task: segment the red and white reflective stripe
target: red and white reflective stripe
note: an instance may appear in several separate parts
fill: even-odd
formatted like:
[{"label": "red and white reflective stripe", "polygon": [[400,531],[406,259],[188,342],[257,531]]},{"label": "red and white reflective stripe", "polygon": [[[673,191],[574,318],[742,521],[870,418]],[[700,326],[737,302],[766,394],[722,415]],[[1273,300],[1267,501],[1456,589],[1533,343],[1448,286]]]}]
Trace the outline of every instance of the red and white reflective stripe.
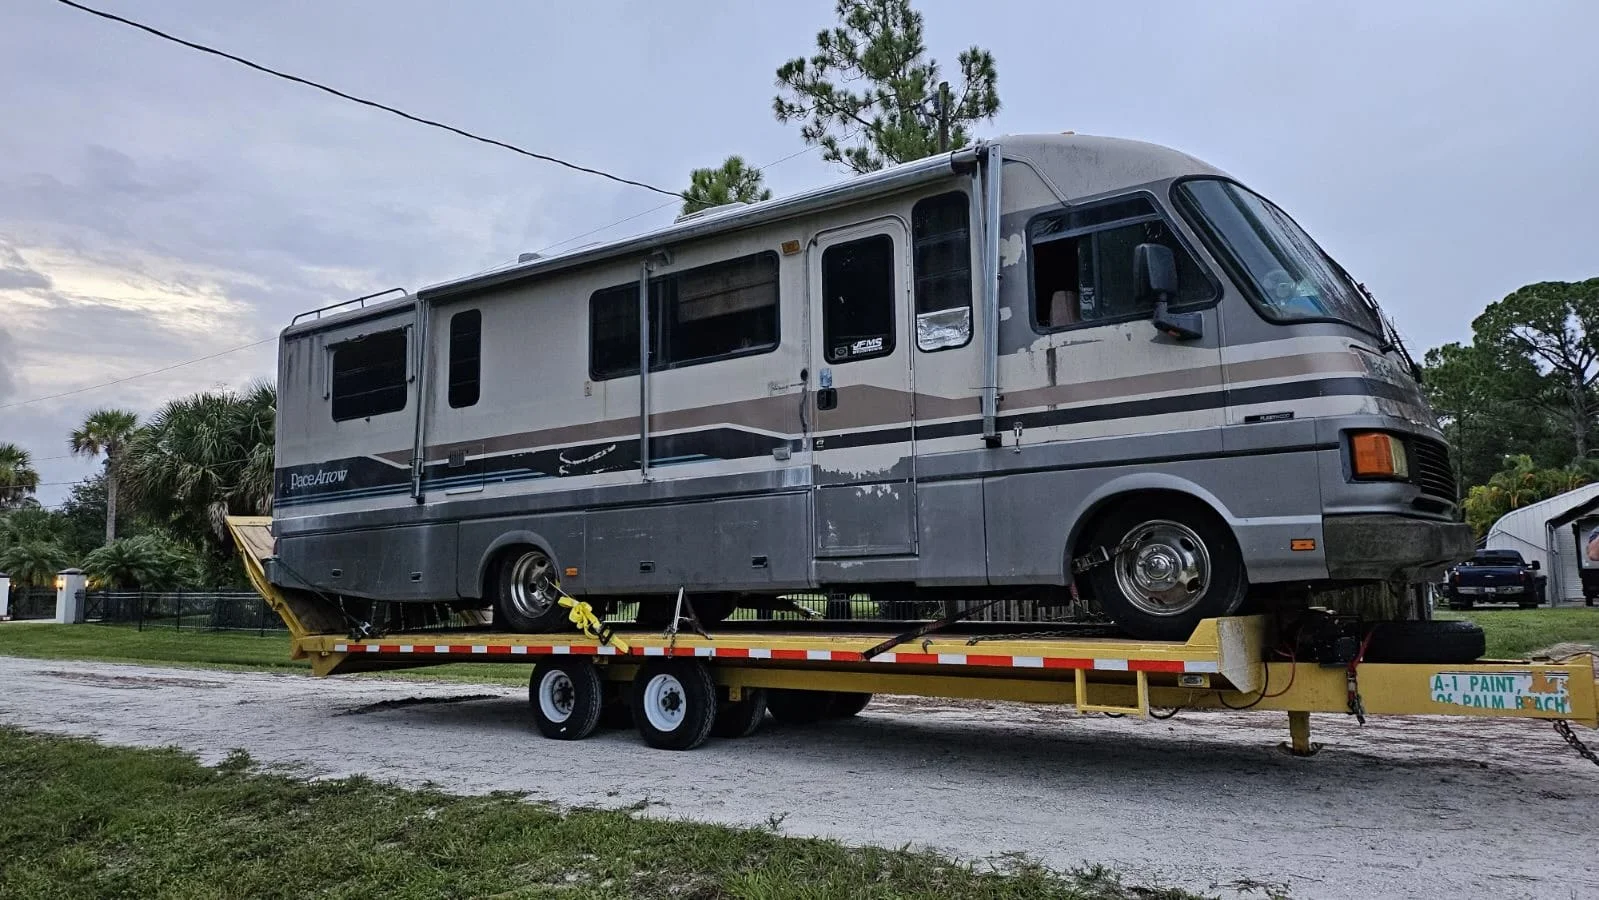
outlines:
[{"label": "red and white reflective stripe", "polygon": [[[1101,671],[1136,671],[1190,674],[1220,674],[1219,662],[1212,660],[1094,658],[997,655],[966,653],[923,653],[887,652],[872,658],[870,662],[885,664],[965,666],[1005,668],[1079,669]],[[425,654],[471,656],[622,655],[615,646],[594,644],[537,646],[520,644],[424,645],[358,644],[338,643],[332,648],[336,653]],[[685,657],[792,661],[863,662],[860,651],[746,647],[673,647],[645,646],[632,648],[627,655],[650,657]]]}]

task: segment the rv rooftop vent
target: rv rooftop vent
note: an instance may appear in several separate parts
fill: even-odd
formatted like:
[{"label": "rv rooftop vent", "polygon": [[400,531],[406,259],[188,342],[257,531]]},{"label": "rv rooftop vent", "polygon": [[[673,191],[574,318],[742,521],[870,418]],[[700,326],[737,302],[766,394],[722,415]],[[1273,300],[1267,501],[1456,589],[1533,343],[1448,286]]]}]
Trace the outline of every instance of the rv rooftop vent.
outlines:
[{"label": "rv rooftop vent", "polygon": [[517,261],[519,264],[533,261],[542,257],[538,252],[525,252],[518,255]]},{"label": "rv rooftop vent", "polygon": [[707,216],[729,210],[752,205],[741,201],[736,201],[715,206],[680,215],[673,222],[678,223]]}]

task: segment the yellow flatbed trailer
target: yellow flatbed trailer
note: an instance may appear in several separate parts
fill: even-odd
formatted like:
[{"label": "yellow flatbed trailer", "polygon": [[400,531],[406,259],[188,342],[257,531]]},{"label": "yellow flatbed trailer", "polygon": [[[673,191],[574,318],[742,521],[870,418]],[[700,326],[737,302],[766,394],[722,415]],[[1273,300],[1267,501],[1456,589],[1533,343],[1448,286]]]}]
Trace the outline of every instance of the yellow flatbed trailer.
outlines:
[{"label": "yellow flatbed trailer", "polygon": [[825,708],[796,701],[827,696],[860,698],[879,693],[1068,705],[1080,711],[1150,716],[1160,710],[1220,708],[1287,711],[1291,753],[1311,754],[1310,713],[1507,717],[1565,721],[1599,729],[1599,703],[1591,654],[1564,661],[1488,660],[1466,663],[1366,663],[1334,667],[1315,662],[1267,660],[1269,619],[1260,615],[1205,620],[1185,643],[1099,637],[1005,636],[941,631],[882,650],[885,634],[728,630],[709,636],[618,629],[604,639],[576,630],[571,634],[519,634],[488,631],[416,633],[356,639],[341,616],[320,598],[277,588],[266,581],[263,561],[271,555],[270,518],[232,517],[229,521],[252,581],[290,629],[293,659],[308,659],[317,675],[469,662],[523,662],[535,666],[529,689],[536,723],[550,737],[584,737],[597,725],[601,704],[631,694],[635,722],[652,745],[684,750],[703,741],[717,719],[751,718],[747,722],[723,721],[717,732],[732,735],[753,731],[768,701],[777,715],[781,697],[787,718],[823,717]]}]

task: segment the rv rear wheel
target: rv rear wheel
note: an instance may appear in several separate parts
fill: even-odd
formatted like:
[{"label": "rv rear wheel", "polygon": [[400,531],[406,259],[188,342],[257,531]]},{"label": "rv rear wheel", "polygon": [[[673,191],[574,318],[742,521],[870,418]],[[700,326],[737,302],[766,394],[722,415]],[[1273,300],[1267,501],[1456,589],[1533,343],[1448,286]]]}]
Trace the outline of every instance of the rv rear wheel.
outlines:
[{"label": "rv rear wheel", "polygon": [[507,630],[526,633],[547,632],[561,629],[567,618],[566,610],[557,603],[561,593],[556,584],[553,560],[539,548],[521,548],[512,551],[504,557],[498,571],[496,598],[496,620]]},{"label": "rv rear wheel", "polygon": [[1228,528],[1209,508],[1194,500],[1177,497],[1136,499],[1114,508],[1099,523],[1080,552],[1103,546],[1108,549],[1125,548],[1113,559],[1090,570],[1087,577],[1095,597],[1108,617],[1135,638],[1162,640],[1187,640],[1200,620],[1232,614],[1242,605],[1248,586],[1240,552]]},{"label": "rv rear wheel", "polygon": [[[689,596],[688,602],[702,625],[708,627],[720,623],[728,618],[736,607],[736,601],[732,596],[714,595],[705,595],[697,597]],[[665,630],[670,627],[674,613],[677,609],[676,597],[668,599],[641,600],[635,615],[635,624],[642,628]]]}]

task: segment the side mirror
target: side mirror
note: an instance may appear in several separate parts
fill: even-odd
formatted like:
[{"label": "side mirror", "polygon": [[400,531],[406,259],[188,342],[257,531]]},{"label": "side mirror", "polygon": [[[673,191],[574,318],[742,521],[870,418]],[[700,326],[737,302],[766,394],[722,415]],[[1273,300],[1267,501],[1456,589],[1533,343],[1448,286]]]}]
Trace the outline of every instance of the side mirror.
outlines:
[{"label": "side mirror", "polygon": [[1532,560],[1529,565],[1530,569],[1535,570],[1540,570],[1541,568],[1540,562],[1537,560]]},{"label": "side mirror", "polygon": [[1136,299],[1141,303],[1153,300],[1153,325],[1160,331],[1178,340],[1194,340],[1203,336],[1202,316],[1197,312],[1169,313],[1169,300],[1177,295],[1178,279],[1174,254],[1170,248],[1160,244],[1147,243],[1136,246],[1134,254],[1134,284]]}]

